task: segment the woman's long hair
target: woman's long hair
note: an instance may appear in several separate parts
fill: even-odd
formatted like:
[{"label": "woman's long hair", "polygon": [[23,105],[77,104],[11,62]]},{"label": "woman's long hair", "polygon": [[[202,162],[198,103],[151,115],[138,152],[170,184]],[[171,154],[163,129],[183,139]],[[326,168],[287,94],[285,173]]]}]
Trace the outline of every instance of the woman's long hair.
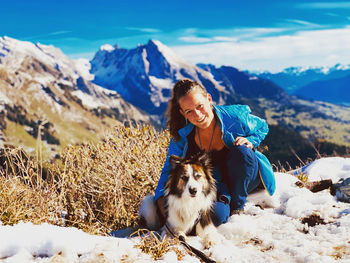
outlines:
[{"label": "woman's long hair", "polygon": [[169,102],[167,112],[166,114],[168,118],[167,125],[170,131],[171,135],[176,141],[180,139],[180,134],[179,136],[178,130],[185,126],[186,120],[184,116],[180,112],[180,106],[178,102],[180,98],[186,95],[190,92],[196,89],[204,95],[208,95],[206,89],[200,84],[196,82],[189,79],[182,79],[175,84],[172,93],[172,97]]}]

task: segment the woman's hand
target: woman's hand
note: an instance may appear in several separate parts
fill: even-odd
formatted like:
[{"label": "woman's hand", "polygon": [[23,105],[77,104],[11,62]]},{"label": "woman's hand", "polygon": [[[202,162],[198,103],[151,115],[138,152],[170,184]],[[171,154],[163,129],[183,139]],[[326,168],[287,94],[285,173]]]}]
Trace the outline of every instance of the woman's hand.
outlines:
[{"label": "woman's hand", "polygon": [[253,144],[246,139],[248,138],[242,137],[236,137],[235,141],[234,141],[233,145],[237,146],[241,146],[244,145],[249,148],[252,149],[254,148]]}]

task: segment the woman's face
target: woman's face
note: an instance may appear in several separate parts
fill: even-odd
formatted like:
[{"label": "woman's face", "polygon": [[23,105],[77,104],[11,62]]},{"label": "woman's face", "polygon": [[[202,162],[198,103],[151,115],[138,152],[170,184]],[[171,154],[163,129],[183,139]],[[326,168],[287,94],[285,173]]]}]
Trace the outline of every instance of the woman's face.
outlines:
[{"label": "woman's face", "polygon": [[209,127],[214,118],[213,108],[211,107],[212,103],[212,99],[210,94],[204,95],[201,91],[193,90],[184,96],[180,98],[178,102],[180,106],[180,113],[186,118],[193,124],[201,129],[205,129]]}]

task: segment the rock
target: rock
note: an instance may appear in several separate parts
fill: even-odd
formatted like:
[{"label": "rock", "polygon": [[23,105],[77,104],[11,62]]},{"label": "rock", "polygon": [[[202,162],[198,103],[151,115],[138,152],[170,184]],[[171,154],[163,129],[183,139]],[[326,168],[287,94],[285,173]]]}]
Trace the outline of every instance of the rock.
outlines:
[{"label": "rock", "polygon": [[343,178],[339,180],[336,184],[333,185],[331,189],[331,193],[334,195],[341,201],[350,203],[350,176],[349,178],[343,179]]},{"label": "rock", "polygon": [[333,184],[331,179],[327,179],[325,180],[309,182],[306,182],[304,183],[300,181],[296,182],[296,185],[300,187],[304,187],[315,193],[316,192],[322,191],[322,190],[330,188]]}]

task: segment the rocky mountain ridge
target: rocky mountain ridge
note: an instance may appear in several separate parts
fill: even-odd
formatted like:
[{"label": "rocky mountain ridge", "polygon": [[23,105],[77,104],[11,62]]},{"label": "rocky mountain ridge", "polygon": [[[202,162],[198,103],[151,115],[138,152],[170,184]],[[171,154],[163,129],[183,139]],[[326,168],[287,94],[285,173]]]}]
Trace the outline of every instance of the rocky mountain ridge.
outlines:
[{"label": "rocky mountain ridge", "polygon": [[342,65],[338,64],[331,67],[307,68],[295,68],[297,67],[288,68],[281,72],[276,73],[264,72],[254,74],[258,77],[270,80],[274,82],[285,90],[290,94],[295,95],[314,100],[320,100],[335,103],[345,103],[350,104],[350,93],[349,89],[350,85],[350,65]]},{"label": "rocky mountain ridge", "polygon": [[176,81],[183,78],[190,78],[202,83],[206,82],[211,84],[206,86],[217,102],[222,103],[227,100],[223,94],[227,93],[222,85],[216,81],[210,73],[198,67],[187,62],[162,43],[155,40],[150,40],[146,45],[142,45],[130,50],[121,48],[117,46],[103,46],[95,55],[91,62],[91,72],[95,77],[93,82],[97,84],[117,92],[126,100],[152,114],[162,115],[166,109],[167,103],[171,96],[171,90]]},{"label": "rocky mountain ridge", "polygon": [[307,85],[300,88],[294,92],[294,94],[307,99],[325,101],[333,103],[340,104],[350,105],[350,71],[349,74],[345,76],[334,79],[330,79],[320,80],[312,82]]},{"label": "rocky mountain ridge", "polygon": [[111,128],[121,122],[128,120],[151,123],[155,121],[148,115],[122,99],[118,93],[101,87],[89,81],[94,77],[89,74],[89,62],[83,60],[75,61],[71,60],[60,51],[52,46],[47,46],[20,41],[8,37],[0,38],[0,129],[3,142],[26,146],[32,152],[36,146],[39,137],[48,152],[55,152],[60,146],[92,140],[96,141],[104,129]]}]

